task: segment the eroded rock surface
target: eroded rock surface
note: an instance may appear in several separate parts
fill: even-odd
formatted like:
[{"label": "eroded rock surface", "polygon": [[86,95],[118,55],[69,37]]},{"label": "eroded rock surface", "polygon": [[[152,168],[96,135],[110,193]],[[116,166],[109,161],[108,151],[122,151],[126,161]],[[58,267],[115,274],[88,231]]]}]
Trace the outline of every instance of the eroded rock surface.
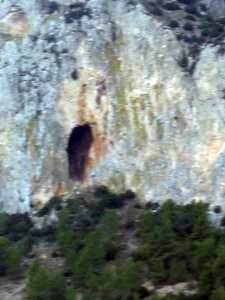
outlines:
[{"label": "eroded rock surface", "polygon": [[26,299],[26,280],[18,280],[13,282],[12,280],[2,279],[1,278],[0,287],[0,293],[1,299],[6,300],[22,300]]},{"label": "eroded rock surface", "polygon": [[[224,37],[222,31],[218,39],[209,36],[198,43],[197,55],[192,55],[187,40],[179,39],[179,35],[186,30],[191,37],[190,26],[180,32],[168,26],[168,18],[172,16],[168,11],[168,1],[156,1],[162,6],[163,16],[157,16],[143,5],[142,1],[103,0],[75,1],[1,0],[0,5],[0,121],[0,193],[1,209],[11,213],[29,211],[32,203],[36,204],[45,202],[53,195],[61,195],[71,190],[77,184],[91,185],[101,183],[118,190],[132,189],[145,201],[152,200],[161,202],[169,198],[184,202],[196,199],[224,205],[225,187],[224,183],[225,167],[225,131],[224,127],[225,107],[225,77],[224,73],[225,59],[223,48]],[[88,126],[90,133],[75,139],[70,135],[79,127]],[[181,11],[177,19],[179,23],[182,16],[193,16],[182,1],[178,1]],[[203,11],[193,17],[191,23],[202,22]],[[68,142],[72,137],[74,146],[71,154]],[[195,33],[200,35],[202,31],[195,26]],[[205,3],[207,17],[210,3]],[[72,155],[75,150],[73,159],[68,159],[68,155]],[[75,173],[80,167],[80,173]]]}]

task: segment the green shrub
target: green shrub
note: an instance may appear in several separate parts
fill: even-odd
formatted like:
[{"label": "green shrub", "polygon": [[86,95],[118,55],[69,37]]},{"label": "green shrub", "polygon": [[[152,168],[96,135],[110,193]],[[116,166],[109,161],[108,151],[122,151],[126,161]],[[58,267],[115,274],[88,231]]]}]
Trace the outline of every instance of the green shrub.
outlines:
[{"label": "green shrub", "polygon": [[[217,256],[213,262],[213,267],[214,277],[217,283],[224,284],[225,280],[225,271],[224,273],[225,267],[225,244],[223,244],[218,246],[217,247]],[[212,261],[212,258],[211,259]]]},{"label": "green shrub", "polygon": [[214,284],[215,284],[213,271],[210,263],[209,263],[205,265],[203,271],[202,269],[199,275],[198,273],[198,284],[200,291],[201,295],[205,296],[209,296],[211,293],[213,289]]},{"label": "green shrub", "polygon": [[28,277],[28,284],[27,288],[28,300],[67,300],[66,298],[67,294],[66,285],[63,275],[59,273],[49,272],[37,261],[35,261],[31,266],[29,270]]},{"label": "green shrub", "polygon": [[84,238],[87,233],[90,229],[91,224],[93,227],[91,216],[90,218],[91,211],[86,208],[81,199],[70,199],[67,206],[62,211],[59,215],[59,221],[57,230],[56,235],[56,239],[59,245],[62,249],[65,255],[65,256],[69,254],[77,251],[82,246]]},{"label": "green shrub", "polygon": [[98,186],[100,187],[96,187],[93,194],[88,194],[88,199],[79,196],[79,198],[69,199],[66,207],[62,211],[59,215],[59,222],[56,237],[58,243],[66,256],[71,255],[71,252],[77,252],[82,248],[87,234],[95,228],[98,224],[102,222],[102,216],[109,210],[117,209],[122,207],[125,200],[132,199],[136,196],[132,191],[128,191],[122,194],[116,194],[112,192],[107,188],[103,186]]},{"label": "green shrub", "polygon": [[65,209],[61,214],[59,220],[59,222],[57,234],[56,239],[57,237],[57,241],[61,248],[65,251],[72,247],[73,247],[74,241],[74,235],[72,230],[71,225],[69,221],[70,213],[68,209]]},{"label": "green shrub", "polygon": [[209,237],[208,239],[201,241],[197,241],[195,244],[195,248],[193,252],[193,267],[196,272],[200,271],[202,268],[204,266],[209,262],[212,256],[216,257],[216,251],[217,251],[216,247],[216,243],[214,238],[213,237]]},{"label": "green shrub", "polygon": [[210,300],[224,300],[225,298],[225,290],[223,286],[221,286],[212,291],[212,296],[211,294]]},{"label": "green shrub", "polygon": [[114,211],[110,211],[103,216],[99,227],[87,234],[84,243],[84,247],[77,254],[74,260],[73,269],[75,280],[84,285],[87,284],[92,273],[100,272],[101,268],[104,264],[107,258],[107,254],[110,252],[115,251],[116,243],[116,235],[118,228],[118,221],[117,216]]},{"label": "green shrub", "polygon": [[[146,207],[146,211],[138,210],[137,216],[134,206],[123,207],[127,196],[115,195],[102,186],[95,191],[94,201],[88,201],[71,199],[67,207],[63,209],[60,218],[57,239],[66,257],[67,268],[72,271],[74,287],[79,289],[84,300],[119,300],[138,299],[143,277],[147,278],[157,284],[175,284],[182,281],[197,280],[200,294],[191,300],[207,300],[222,299],[225,286],[225,236],[223,232],[212,227],[208,219],[208,206],[202,203],[191,203],[184,206],[176,204],[171,200],[167,201],[159,208]],[[130,253],[125,242],[130,238],[138,241],[138,249]],[[188,297],[182,296],[166,296],[163,300],[184,300]],[[69,300],[75,298],[75,291],[64,293]],[[46,294],[51,296],[51,288],[47,287]],[[58,287],[61,280],[55,278]],[[150,299],[161,299],[157,295]],[[57,294],[65,290],[65,285]],[[52,299],[45,296],[45,300]],[[53,295],[56,300],[57,295]]]},{"label": "green shrub", "polygon": [[0,213],[0,236],[5,235],[7,234],[8,230],[7,226],[8,216],[6,213]]},{"label": "green shrub", "polygon": [[95,231],[90,233],[87,237],[85,243],[85,245],[79,253],[75,261],[73,268],[74,275],[76,281],[83,285],[87,284],[91,274],[97,272],[94,270],[98,270],[104,262],[104,257],[105,259],[107,248],[106,250],[106,245],[104,239],[103,234],[101,230],[97,230]]},{"label": "green shrub", "polygon": [[[11,241],[15,242],[20,240],[26,237],[30,230],[33,224],[28,214],[15,214],[13,215],[7,215],[3,217],[2,224],[2,235],[5,236]],[[4,229],[4,221],[5,223],[5,232]]]},{"label": "green shrub", "polygon": [[40,217],[42,217],[50,213],[54,208],[58,210],[60,210],[62,207],[62,198],[57,196],[55,196],[51,198],[47,203],[46,205],[39,210],[37,215]]},{"label": "green shrub", "polygon": [[[154,300],[162,300],[162,298],[161,297],[157,295],[154,295],[149,299]],[[165,298],[164,297],[164,299],[165,299]]]},{"label": "green shrub", "polygon": [[143,244],[136,253],[136,258],[148,263],[150,275],[153,281],[160,283],[166,282],[175,283],[181,281],[185,281],[195,277],[202,269],[202,262],[207,261],[213,252],[210,250],[215,250],[214,239],[210,238],[214,233],[207,218],[207,206],[201,203],[194,203],[184,206],[176,205],[173,201],[169,200],[156,212],[149,211],[145,213],[140,223],[139,230],[139,235],[143,242]]},{"label": "green shrub", "polygon": [[88,287],[84,291],[84,300],[94,299],[105,300],[115,300],[119,299],[123,300],[132,299],[137,296],[139,287],[141,283],[140,268],[139,264],[132,261],[126,261],[122,263],[121,262],[116,265],[112,266],[107,266],[98,276],[91,274]]},{"label": "green shrub", "polygon": [[149,298],[149,300],[182,300],[182,298],[172,295],[164,296],[166,297],[161,297],[157,295],[152,296],[154,297]]},{"label": "green shrub", "polygon": [[49,275],[45,268],[42,267],[39,262],[35,261],[31,266],[29,270],[28,277],[28,283],[27,288],[28,300],[49,300],[51,295],[51,291]]},{"label": "green shrub", "polygon": [[90,203],[89,202],[89,207],[91,210],[91,214],[93,218],[99,218],[103,212],[107,209],[117,209],[122,207],[124,203],[125,200],[131,197],[135,197],[133,193],[128,191],[126,193],[122,194],[116,194],[109,190],[107,187],[103,186],[98,186],[100,187],[96,187],[94,194],[98,199],[97,201]]},{"label": "green shrub", "polygon": [[118,298],[125,299],[130,299],[132,296],[136,294],[141,284],[140,268],[137,263],[136,263],[132,261],[128,261],[118,269],[118,274],[117,285],[119,296]]},{"label": "green shrub", "polygon": [[66,300],[66,285],[65,280],[63,274],[59,273],[54,273],[50,276],[50,299],[53,300]]},{"label": "green shrub", "polygon": [[66,294],[66,300],[76,300],[75,291],[74,289],[70,287],[70,288],[67,289]]},{"label": "green shrub", "polygon": [[8,239],[4,237],[0,237],[0,275],[4,275],[8,273],[11,274],[19,273],[23,252],[21,248],[17,246],[12,244]]},{"label": "green shrub", "polygon": [[21,265],[21,259],[23,255],[23,250],[20,248],[16,246],[12,246],[12,244],[8,249],[8,260],[7,265],[8,269],[8,273],[12,274],[19,273]]},{"label": "green shrub", "polygon": [[170,263],[169,277],[168,279],[170,283],[186,282],[192,279],[192,277],[187,268],[186,262],[184,260],[180,260],[176,258],[174,258]]},{"label": "green shrub", "polygon": [[6,273],[8,266],[7,267],[8,257],[8,250],[10,246],[10,244],[9,240],[3,237],[0,237],[0,275],[4,275]]}]

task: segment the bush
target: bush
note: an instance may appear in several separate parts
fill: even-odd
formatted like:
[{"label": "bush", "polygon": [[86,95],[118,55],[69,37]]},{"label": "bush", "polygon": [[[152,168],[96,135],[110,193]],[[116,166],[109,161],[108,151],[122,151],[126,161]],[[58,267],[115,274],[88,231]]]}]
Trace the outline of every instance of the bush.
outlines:
[{"label": "bush", "polygon": [[140,268],[137,263],[136,263],[132,261],[128,261],[120,267],[118,269],[118,277],[117,282],[118,280],[117,286],[118,288],[119,298],[124,299],[130,299],[133,295],[137,294],[137,292],[141,284]]},{"label": "bush", "polygon": [[192,277],[187,268],[187,265],[185,261],[180,259],[174,258],[170,263],[170,267],[168,281],[173,284],[173,283],[182,282],[186,282],[192,279]]},{"label": "bush", "polygon": [[27,285],[28,300],[67,300],[66,298],[66,294],[67,294],[65,281],[63,275],[59,273],[50,273],[37,261],[35,261],[31,266],[29,270],[28,277],[28,287]]},{"label": "bush", "polygon": [[101,274],[98,276],[92,274],[91,279],[88,286],[84,291],[84,299],[87,300],[91,299],[108,300],[115,300],[119,299],[124,300],[133,299],[137,296],[139,288],[141,284],[140,267],[139,265],[131,260],[130,261],[126,260],[123,263],[119,262],[115,265],[110,267],[105,267]]},{"label": "bush", "polygon": [[47,203],[46,205],[39,210],[37,215],[40,217],[42,217],[49,214],[55,207],[56,210],[60,210],[62,207],[62,198],[55,196],[51,198]]},{"label": "bush", "polygon": [[27,288],[28,300],[49,300],[51,295],[51,291],[49,275],[47,271],[41,266],[39,262],[35,261],[31,266],[29,270],[28,277],[28,283]]},{"label": "bush", "polygon": [[10,245],[9,241],[5,238],[1,237],[0,240],[0,275],[5,275],[8,267],[7,265],[8,259],[8,250]]},{"label": "bush", "polygon": [[216,243],[214,238],[212,237],[209,238],[202,241],[197,241],[195,244],[195,248],[193,254],[193,267],[196,272],[198,272],[202,267],[202,266],[206,265],[212,256],[216,257]]},{"label": "bush", "polygon": [[[200,203],[195,204],[193,203],[186,206],[178,206],[169,199],[161,208],[157,213],[147,212],[144,215],[140,224],[139,235],[144,244],[139,251],[136,256],[143,261],[147,261],[152,279],[157,283],[161,283],[166,281],[174,283],[187,280],[194,276],[194,275],[189,272],[195,272],[192,270],[200,270],[199,264],[207,258],[206,254],[211,255],[208,251],[210,250],[210,244],[205,243],[205,239],[209,237],[211,233],[211,229],[207,217],[207,206]],[[203,244],[200,243],[203,239]]]},{"label": "bush", "polygon": [[212,294],[210,298],[210,300],[224,300],[225,298],[225,290],[223,286],[221,286],[219,287],[214,290],[213,290]]},{"label": "bush", "polygon": [[[59,222],[56,237],[58,243],[62,249],[65,255],[70,257],[72,252],[72,256],[83,247],[88,233],[94,230],[97,225],[105,222],[102,217],[104,214],[106,219],[110,220],[110,213],[107,213],[107,211],[111,211],[115,208],[119,208],[123,206],[124,201],[135,197],[134,193],[127,191],[126,193],[118,195],[113,193],[103,186],[100,186],[95,189],[93,194],[89,194],[90,199],[87,200],[80,197],[79,199],[70,199],[67,206],[62,211],[59,216]],[[112,221],[111,227],[114,228],[114,221]],[[115,222],[116,225],[119,222]]]},{"label": "bush", "polygon": [[[140,290],[143,278],[147,278],[156,284],[174,284],[185,281],[194,280],[198,281],[199,294],[191,300],[206,300],[223,299],[225,284],[225,236],[223,232],[212,227],[208,219],[208,205],[201,203],[191,203],[184,206],[176,204],[171,200],[166,201],[161,207],[154,207],[149,204],[145,210],[138,210],[133,206],[122,206],[128,204],[127,196],[114,194],[104,187],[95,190],[95,195],[88,202],[83,199],[71,200],[68,205],[61,213],[58,234],[58,241],[66,257],[67,268],[72,271],[74,287],[79,289],[84,300],[118,300],[139,299],[141,295]],[[125,243],[130,239],[137,240],[138,249],[134,250],[132,255],[128,258],[130,250]],[[51,288],[44,286],[50,277],[42,271],[45,282],[41,283],[41,278],[38,284],[42,284],[47,296],[51,298]],[[168,296],[162,299],[169,300],[184,300],[188,297],[180,296]],[[60,286],[61,279],[56,278],[52,285]],[[66,293],[69,300],[75,295],[74,291]],[[161,299],[157,295],[151,299]],[[65,285],[62,290],[65,291]]]},{"label": "bush", "polygon": [[91,209],[87,208],[87,204],[85,202],[81,197],[77,199],[69,199],[67,207],[66,207],[60,212],[59,217],[58,227],[56,231],[56,239],[59,245],[62,249],[64,254],[67,255],[71,253],[75,253],[82,247],[85,236],[95,224],[96,221],[91,217],[92,211]]},{"label": "bush", "polygon": [[121,194],[116,194],[109,190],[107,187],[103,186],[98,186],[100,187],[96,187],[94,194],[98,199],[98,200],[92,208],[92,210],[96,210],[95,214],[98,215],[106,209],[114,209],[121,208],[123,205],[125,200],[131,198],[132,198],[136,195],[130,191],[125,192],[127,193]]},{"label": "bush", "polygon": [[70,214],[69,210],[65,209],[60,215],[58,228],[56,237],[57,239],[57,241],[60,246],[64,251],[64,252],[69,250],[74,244],[74,234],[69,221]]},{"label": "bush", "polygon": [[204,266],[204,268],[200,273],[198,277],[198,283],[200,291],[202,298],[207,297],[212,293],[213,287],[215,283],[214,280],[214,276],[213,272],[212,267],[209,262]]},{"label": "bush", "polygon": [[6,235],[8,231],[7,224],[8,219],[8,215],[5,213],[0,213],[0,236]]},{"label": "bush", "polygon": [[10,240],[15,242],[20,240],[27,236],[32,226],[32,222],[28,214],[19,214],[9,215],[1,212],[0,217],[0,236],[4,236],[8,238]]},{"label": "bush", "polygon": [[21,266],[21,259],[23,255],[23,250],[20,248],[16,246],[10,246],[8,250],[8,263],[7,261],[8,273],[11,274],[18,274],[20,272]]},{"label": "bush", "polygon": [[0,237],[0,275],[13,274],[18,273],[20,269],[21,261],[23,253],[22,249],[17,246],[12,245],[12,244],[8,239],[4,237]]},{"label": "bush", "polygon": [[103,216],[99,227],[87,234],[86,239],[85,237],[84,245],[81,249],[76,255],[76,258],[74,259],[73,270],[75,281],[79,282],[80,285],[88,285],[89,279],[91,278],[91,274],[95,273],[99,274],[100,271],[106,261],[108,256],[113,252],[115,253],[116,249],[117,241],[116,236],[118,228],[118,221],[117,216],[114,211],[107,213]]},{"label": "bush", "polygon": [[[184,300],[188,298],[183,298],[179,296],[169,295],[165,297],[161,297],[157,295],[152,295],[154,296],[149,299],[154,300]],[[192,300],[194,300],[193,298]]]},{"label": "bush", "polygon": [[76,300],[75,291],[73,288],[68,288],[66,294],[66,300]]}]

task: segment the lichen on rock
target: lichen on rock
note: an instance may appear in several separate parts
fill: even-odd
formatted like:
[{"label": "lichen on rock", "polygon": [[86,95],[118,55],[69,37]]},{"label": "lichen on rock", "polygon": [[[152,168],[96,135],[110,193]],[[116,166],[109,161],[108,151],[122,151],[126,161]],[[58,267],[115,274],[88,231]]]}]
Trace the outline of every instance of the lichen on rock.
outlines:
[{"label": "lichen on rock", "polygon": [[[225,172],[224,155],[224,77],[225,57],[222,50],[223,32],[216,37],[209,35],[198,43],[202,30],[196,24],[193,28],[194,41],[190,40],[190,32],[182,26],[168,26],[168,18],[173,15],[165,1],[147,6],[141,1],[106,1],[102,0],[76,1],[44,1],[7,0],[1,2],[0,23],[0,104],[1,135],[0,146],[1,171],[0,190],[1,209],[12,213],[29,211],[32,204],[44,203],[60,190],[60,194],[69,192],[77,185],[105,184],[116,190],[132,189],[145,201],[153,200],[162,202],[169,198],[183,202],[199,199],[223,206],[225,189],[222,178]],[[69,161],[67,149],[71,134],[76,127],[89,124],[93,135],[93,140],[85,158],[85,169],[81,180],[75,182],[69,173]],[[203,26],[216,23],[217,31],[219,20],[205,20],[197,0],[195,10],[179,0],[179,9],[172,13],[178,23],[188,17],[190,22]],[[156,5],[163,13],[155,16]],[[185,39],[181,38],[185,33]]]}]

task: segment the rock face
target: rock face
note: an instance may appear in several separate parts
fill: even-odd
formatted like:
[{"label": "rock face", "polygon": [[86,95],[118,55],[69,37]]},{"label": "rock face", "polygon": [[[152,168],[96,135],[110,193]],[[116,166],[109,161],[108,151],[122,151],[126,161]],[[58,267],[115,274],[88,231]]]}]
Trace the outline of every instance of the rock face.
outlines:
[{"label": "rock face", "polygon": [[[69,191],[76,185],[106,184],[119,191],[132,188],[143,200],[163,201],[170,198],[180,202],[186,202],[196,199],[224,206],[225,190],[225,72],[225,55],[221,49],[224,38],[220,39],[220,45],[206,41],[198,43],[198,55],[194,56],[192,71],[186,69],[190,46],[186,47],[176,36],[176,31],[165,25],[162,17],[151,14],[141,1],[89,0],[84,1],[0,0],[0,121],[0,193],[1,209],[11,213],[29,211],[32,203],[46,202],[51,196]],[[183,9],[185,1],[178,1]]]},{"label": "rock face", "polygon": [[207,0],[204,2],[208,2],[206,4],[209,10],[211,16],[216,19],[220,18],[224,18],[225,10],[225,1],[223,0]]},{"label": "rock face", "polygon": [[9,300],[13,299],[14,300],[21,300],[25,299],[26,295],[26,281],[24,280],[19,280],[15,282],[5,279],[1,279],[0,288],[0,295],[2,300]]}]

